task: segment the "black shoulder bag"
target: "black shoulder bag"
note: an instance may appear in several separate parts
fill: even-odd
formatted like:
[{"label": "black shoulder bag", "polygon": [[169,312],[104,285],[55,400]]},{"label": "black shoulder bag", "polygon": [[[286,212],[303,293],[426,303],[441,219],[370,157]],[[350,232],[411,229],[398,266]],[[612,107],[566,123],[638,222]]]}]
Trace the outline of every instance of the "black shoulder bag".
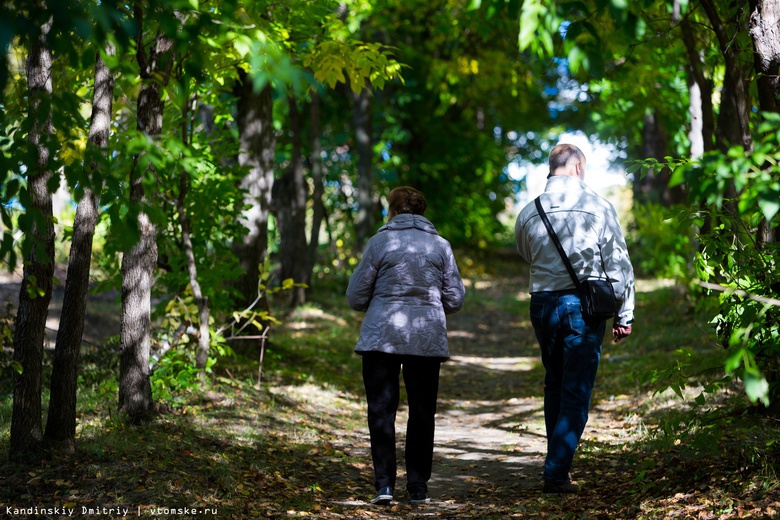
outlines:
[{"label": "black shoulder bag", "polygon": [[[583,317],[587,320],[605,320],[615,317],[617,310],[617,305],[612,284],[608,279],[592,279],[581,282],[576,275],[570,262],[541,204],[539,196],[534,202],[539,214],[573,282],[580,293]],[[601,249],[599,244],[599,252],[601,255]]]}]

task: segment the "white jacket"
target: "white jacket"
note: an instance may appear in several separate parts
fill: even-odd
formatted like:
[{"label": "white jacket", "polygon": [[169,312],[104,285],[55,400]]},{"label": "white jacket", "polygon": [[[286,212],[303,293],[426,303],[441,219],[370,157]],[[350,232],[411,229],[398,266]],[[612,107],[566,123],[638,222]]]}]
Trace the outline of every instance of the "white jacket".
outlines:
[{"label": "white jacket", "polygon": [[[622,231],[614,207],[606,200],[595,193],[579,178],[567,176],[554,176],[549,178],[540,201],[579,280],[608,277],[612,282],[619,306],[615,324],[628,325],[633,322],[634,301],[635,295],[633,270]],[[576,288],[532,201],[521,212],[516,221],[515,236],[519,253],[530,265],[530,292],[570,290]]]}]

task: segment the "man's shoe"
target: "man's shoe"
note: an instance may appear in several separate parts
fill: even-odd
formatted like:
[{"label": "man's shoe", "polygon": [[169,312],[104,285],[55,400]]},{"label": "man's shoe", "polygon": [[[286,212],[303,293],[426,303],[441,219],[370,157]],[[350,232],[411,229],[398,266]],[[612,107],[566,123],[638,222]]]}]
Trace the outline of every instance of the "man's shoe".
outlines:
[{"label": "man's shoe", "polygon": [[425,492],[416,492],[411,494],[411,504],[426,504],[430,502],[430,499]]},{"label": "man's shoe", "polygon": [[551,482],[545,481],[543,489],[543,493],[548,494],[577,494],[579,490],[578,485],[570,482],[566,482],[557,484]]},{"label": "man's shoe", "polygon": [[393,501],[393,488],[387,486],[380,489],[375,497],[371,499],[370,503],[376,505],[386,505]]}]

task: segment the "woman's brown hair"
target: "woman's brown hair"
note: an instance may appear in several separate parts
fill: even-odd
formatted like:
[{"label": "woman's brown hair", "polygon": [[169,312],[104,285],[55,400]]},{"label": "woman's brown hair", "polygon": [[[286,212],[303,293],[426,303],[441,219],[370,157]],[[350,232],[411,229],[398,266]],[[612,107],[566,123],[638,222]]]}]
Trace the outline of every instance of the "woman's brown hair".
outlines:
[{"label": "woman's brown hair", "polygon": [[420,191],[408,186],[403,186],[393,189],[388,196],[388,210],[391,218],[396,215],[405,213],[409,214],[424,215],[427,208],[427,204],[424,196]]}]

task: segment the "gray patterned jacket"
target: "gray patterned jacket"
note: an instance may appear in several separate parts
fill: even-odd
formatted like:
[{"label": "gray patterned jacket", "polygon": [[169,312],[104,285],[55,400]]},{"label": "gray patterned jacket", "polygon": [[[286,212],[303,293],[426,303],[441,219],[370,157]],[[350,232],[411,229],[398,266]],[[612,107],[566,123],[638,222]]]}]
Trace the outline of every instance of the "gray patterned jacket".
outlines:
[{"label": "gray patterned jacket", "polygon": [[421,215],[399,214],[379,230],[368,242],[362,260],[350,279],[346,295],[351,309],[366,312],[355,352],[375,351],[396,354],[449,358],[445,314],[455,313],[463,307],[465,289],[449,242],[440,236],[430,221]]}]

